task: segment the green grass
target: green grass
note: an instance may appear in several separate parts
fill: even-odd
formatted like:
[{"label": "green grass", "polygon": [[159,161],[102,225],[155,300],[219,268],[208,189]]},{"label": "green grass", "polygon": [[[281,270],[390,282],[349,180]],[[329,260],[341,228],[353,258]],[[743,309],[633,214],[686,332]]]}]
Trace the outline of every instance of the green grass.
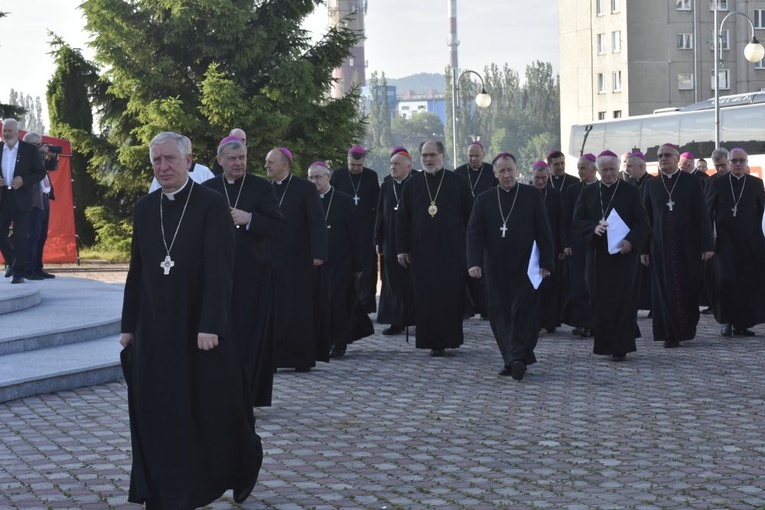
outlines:
[{"label": "green grass", "polygon": [[81,248],[79,255],[81,261],[94,261],[119,262],[129,262],[129,253],[125,253],[117,250],[106,250],[95,248]]}]

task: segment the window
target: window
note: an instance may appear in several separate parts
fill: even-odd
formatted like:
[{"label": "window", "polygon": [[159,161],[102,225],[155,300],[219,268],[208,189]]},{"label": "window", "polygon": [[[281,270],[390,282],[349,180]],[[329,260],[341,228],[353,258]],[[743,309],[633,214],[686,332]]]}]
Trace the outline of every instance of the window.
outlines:
[{"label": "window", "polygon": [[621,71],[615,71],[612,73],[612,77],[613,91],[616,92],[621,92],[622,88]]},{"label": "window", "polygon": [[765,69],[765,59],[762,60],[754,63],[754,68],[757,69]]},{"label": "window", "polygon": [[692,10],[692,4],[691,0],[676,0],[676,10],[681,11],[688,11]]},{"label": "window", "polygon": [[765,29],[765,9],[754,9],[753,22],[755,29]]},{"label": "window", "polygon": [[597,76],[597,90],[599,94],[604,94],[606,91],[605,74],[603,73],[598,73]]},{"label": "window", "polygon": [[[726,69],[719,70],[717,83],[719,87],[719,90],[730,90],[730,70]],[[714,73],[713,71],[711,86],[713,91],[715,88],[715,84]]]},{"label": "window", "polygon": [[615,119],[622,118],[622,111],[620,110],[614,110],[613,113],[613,118]]},{"label": "window", "polygon": [[598,113],[598,120],[605,120],[607,112],[603,111],[599,112]]},{"label": "window", "polygon": [[[720,46],[721,51],[729,51],[729,30],[726,29],[721,31],[720,36],[718,41]],[[711,49],[714,53],[714,45],[715,35],[713,32],[711,39],[710,38],[711,44]]]},{"label": "window", "polygon": [[613,31],[612,34],[612,52],[615,53],[620,53],[621,51],[621,31]]},{"label": "window", "polygon": [[597,55],[601,55],[606,53],[606,34],[602,33],[596,35],[596,41]]},{"label": "window", "polygon": [[678,90],[694,90],[694,77],[693,73],[678,73],[677,78],[677,84]]},{"label": "window", "polygon": [[601,16],[605,15],[605,9],[604,4],[606,0],[596,0],[596,14],[597,16]]},{"label": "window", "polygon": [[710,0],[710,11],[714,11],[715,9],[715,4],[717,4],[717,10],[722,11],[727,11],[729,10],[728,5],[728,0]]},{"label": "window", "polygon": [[621,1],[619,0],[611,0],[611,11],[612,13],[616,13],[620,12],[620,7]]},{"label": "window", "polygon": [[352,57],[348,59],[348,64],[350,67],[354,67],[355,63],[355,59]]},{"label": "window", "polygon": [[693,50],[693,33],[677,33],[677,48],[680,50]]}]

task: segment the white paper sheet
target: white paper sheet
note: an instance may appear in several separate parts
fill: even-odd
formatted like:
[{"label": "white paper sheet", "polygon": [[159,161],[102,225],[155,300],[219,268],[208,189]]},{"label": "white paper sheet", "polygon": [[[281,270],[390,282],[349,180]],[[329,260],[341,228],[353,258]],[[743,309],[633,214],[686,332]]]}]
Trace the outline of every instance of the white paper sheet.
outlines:
[{"label": "white paper sheet", "polygon": [[529,279],[534,289],[538,289],[542,282],[543,278],[540,272],[539,258],[540,258],[538,247],[536,241],[534,241],[532,247],[531,253],[529,261],[528,271],[527,271]]},{"label": "white paper sheet", "polygon": [[621,250],[619,245],[626,237],[631,232],[629,228],[619,215],[615,209],[612,209],[606,220],[608,224],[606,233],[607,237],[608,249],[610,254],[618,254]]}]

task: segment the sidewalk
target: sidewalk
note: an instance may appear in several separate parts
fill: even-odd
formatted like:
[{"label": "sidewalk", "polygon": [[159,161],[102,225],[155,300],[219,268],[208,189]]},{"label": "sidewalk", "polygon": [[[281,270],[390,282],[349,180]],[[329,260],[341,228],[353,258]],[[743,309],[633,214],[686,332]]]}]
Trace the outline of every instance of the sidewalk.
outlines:
[{"label": "sidewalk", "polygon": [[[275,378],[274,406],[258,410],[258,427],[266,452],[261,477],[252,497],[240,508],[257,509],[351,508],[614,509],[756,509],[765,507],[765,326],[758,326],[756,338],[721,339],[718,327],[709,316],[702,316],[699,337],[675,350],[650,341],[650,319],[639,319],[645,339],[638,340],[638,351],[621,364],[591,354],[592,341],[571,338],[569,329],[541,336],[537,352],[538,360],[521,383],[496,374],[503,366],[487,322],[475,318],[465,322],[466,343],[452,358],[432,358],[399,337],[375,336],[350,345],[347,356],[306,373],[279,371]],[[129,429],[124,384],[110,384],[13,401],[0,406],[0,508],[140,509],[126,502],[130,463]],[[229,492],[209,509],[238,508]]]}]

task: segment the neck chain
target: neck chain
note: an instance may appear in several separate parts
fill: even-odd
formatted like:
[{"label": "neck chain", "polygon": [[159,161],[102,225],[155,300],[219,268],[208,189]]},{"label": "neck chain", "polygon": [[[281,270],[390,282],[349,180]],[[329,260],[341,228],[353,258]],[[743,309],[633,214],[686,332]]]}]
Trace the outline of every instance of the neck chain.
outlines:
[{"label": "neck chain", "polygon": [[[331,188],[331,193],[327,209],[325,212],[325,223],[326,223],[328,219],[328,215],[330,211],[332,204],[335,192],[334,187]],[[331,229],[331,225],[327,223],[327,229]]]},{"label": "neck chain", "polygon": [[[396,190],[396,182],[394,178],[392,183],[393,187],[393,191],[396,203],[394,207],[394,211],[397,211],[399,207],[400,202],[400,198]],[[403,182],[410,176],[408,176],[403,179],[402,179],[400,184],[403,185]]]},{"label": "neck chain", "polygon": [[554,182],[556,177],[555,175],[551,175],[552,179],[550,180],[552,188],[557,190],[558,191],[562,192],[562,188],[564,187],[565,181],[565,174],[559,176],[561,182],[560,187],[560,189],[556,188],[555,186],[555,182]]},{"label": "neck chain", "polygon": [[731,171],[729,174],[729,180],[732,196],[734,202],[734,206],[731,210],[733,214],[733,217],[737,217],[738,205],[743,195],[745,189],[746,179],[745,174],[743,177],[742,187],[737,199],[733,189],[732,181],[733,175]]},{"label": "neck chain", "polygon": [[473,183],[471,175],[472,172],[469,163],[468,165],[468,173],[467,171],[469,182],[470,182],[471,192],[472,196],[475,197],[475,191],[476,187],[482,176],[483,169],[483,164],[482,164],[478,174],[478,176],[475,182],[476,183]]},{"label": "neck chain", "polygon": [[604,185],[600,181],[599,186],[600,204],[602,216],[602,220],[605,221],[607,214],[606,214],[611,206],[612,203],[618,189],[619,183],[622,179],[617,179],[615,187],[612,195],[604,210],[603,206],[603,202],[602,189]]},{"label": "neck chain", "polygon": [[171,269],[175,264],[171,258],[170,254],[175,242],[183,219],[188,205],[190,201],[191,194],[193,190],[194,184],[192,179],[190,189],[177,226],[169,247],[167,245],[164,226],[162,198],[163,192],[160,196],[160,224],[163,244],[166,251],[166,258],[160,263],[160,267],[164,270],[164,275],[169,275]]},{"label": "neck chain", "polygon": [[663,175],[661,178],[661,181],[664,187],[664,188],[668,195],[668,202],[666,203],[671,213],[675,204],[672,198],[672,193],[674,190],[674,188],[679,180],[679,175],[678,178],[673,180],[672,188],[667,188],[667,186]]},{"label": "neck chain", "polygon": [[438,211],[436,203],[444,178],[446,171],[443,169],[441,169],[442,174],[438,188],[436,191],[435,197],[431,195],[428,182],[428,174],[424,175],[424,178],[429,198],[431,203],[427,210],[431,217],[434,217]]},{"label": "neck chain", "polygon": [[638,184],[638,188],[641,189],[647,181],[649,177],[649,176],[648,172],[641,177],[641,178],[637,180]]},{"label": "neck chain", "polygon": [[360,200],[359,193],[360,185],[362,180],[363,174],[363,168],[362,171],[359,175],[359,180],[358,185],[354,185],[353,178],[350,169],[348,173],[350,182],[354,192],[353,201],[354,199],[354,205],[358,206],[359,200]]},{"label": "neck chain", "polygon": [[[226,179],[224,174],[222,174],[222,178],[224,186],[223,186],[228,205],[230,209],[234,209],[237,207],[242,191],[244,182],[246,178],[246,171],[243,175],[242,180],[240,184],[239,189],[234,205],[232,207],[227,189],[226,183]],[[237,230],[241,225],[236,225]]]},{"label": "neck chain", "polygon": [[290,175],[286,185],[285,186],[284,192],[281,197],[278,203],[278,204],[281,209],[281,206],[287,191],[292,179],[292,175]]},{"label": "neck chain", "polygon": [[510,210],[506,217],[504,214],[502,209],[501,200],[501,196],[500,191],[501,185],[497,185],[497,192],[498,204],[501,217],[503,221],[502,225],[500,228],[502,238],[505,238],[507,230],[506,224],[514,209],[518,195],[519,183],[515,182],[515,194]]}]

